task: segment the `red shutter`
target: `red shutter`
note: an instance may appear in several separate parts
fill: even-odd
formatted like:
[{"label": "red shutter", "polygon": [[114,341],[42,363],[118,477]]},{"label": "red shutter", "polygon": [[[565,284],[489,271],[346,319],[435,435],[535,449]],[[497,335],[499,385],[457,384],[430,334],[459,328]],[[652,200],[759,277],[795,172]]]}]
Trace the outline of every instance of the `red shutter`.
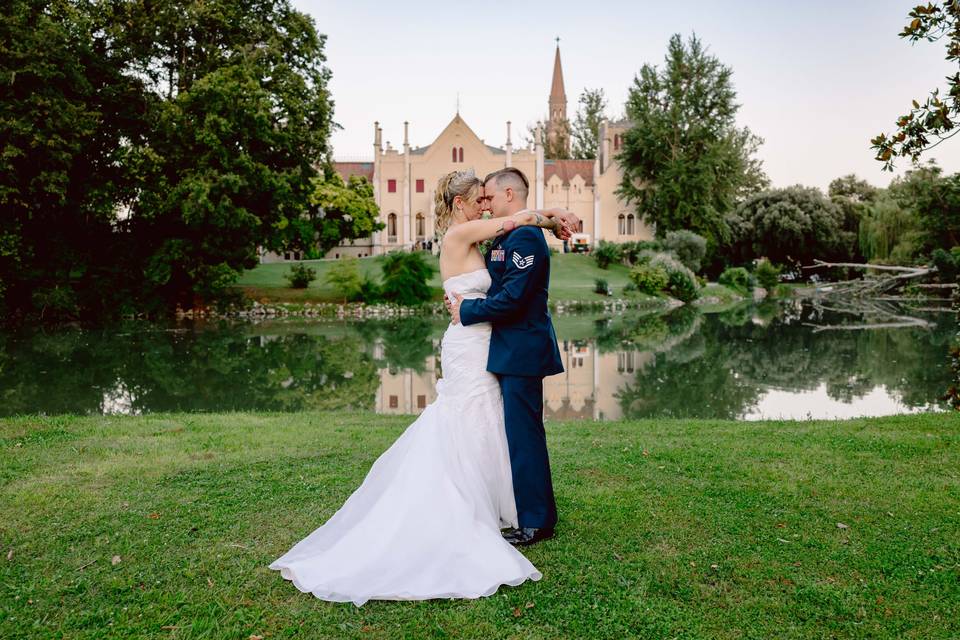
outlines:
[{"label": "red shutter", "polygon": [[461,146],[459,149],[459,161],[460,163],[464,162],[464,156],[463,149]]},{"label": "red shutter", "polygon": [[395,193],[397,189],[397,184],[396,179],[388,179],[388,192],[393,193]]},{"label": "red shutter", "polygon": [[454,163],[457,162],[457,148],[455,147],[453,148],[452,149],[452,160]]},{"label": "red shutter", "polygon": [[423,193],[424,191],[424,180],[422,179],[417,179],[416,182],[416,192],[419,193]]}]

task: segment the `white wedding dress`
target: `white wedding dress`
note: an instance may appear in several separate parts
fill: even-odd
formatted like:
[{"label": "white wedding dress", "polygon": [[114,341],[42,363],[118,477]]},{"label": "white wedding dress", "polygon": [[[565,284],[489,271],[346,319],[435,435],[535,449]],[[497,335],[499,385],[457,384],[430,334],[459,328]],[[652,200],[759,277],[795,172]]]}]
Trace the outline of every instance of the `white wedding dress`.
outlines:
[{"label": "white wedding dress", "polygon": [[[269,566],[302,590],[324,600],[362,604],[371,599],[394,600],[419,600],[435,598],[476,598],[493,594],[502,584],[517,585],[528,579],[539,580],[542,575],[525,557],[502,538],[500,528],[517,524],[500,386],[494,375],[486,371],[491,328],[489,322],[467,326],[450,324],[441,342],[442,379],[437,382],[437,397],[373,465],[362,484],[325,524],[317,529]],[[443,283],[446,294],[458,293],[467,298],[483,297],[492,281],[484,268],[449,278]]]}]

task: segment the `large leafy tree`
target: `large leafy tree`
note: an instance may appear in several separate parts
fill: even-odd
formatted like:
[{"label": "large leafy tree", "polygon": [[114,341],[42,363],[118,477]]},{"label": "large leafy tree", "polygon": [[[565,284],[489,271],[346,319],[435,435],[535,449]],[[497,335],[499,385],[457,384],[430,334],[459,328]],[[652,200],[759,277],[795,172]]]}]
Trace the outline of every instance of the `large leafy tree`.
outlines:
[{"label": "large leafy tree", "polygon": [[284,229],[311,207],[317,163],[324,163],[329,153],[327,142],[332,124],[332,106],[327,87],[330,74],[324,63],[323,36],[318,35],[309,17],[294,10],[286,0],[256,0],[244,3],[219,0],[184,5],[173,0],[162,0],[147,6],[134,3],[104,3],[113,37],[129,53],[129,70],[143,74],[150,97],[147,140],[129,149],[130,162],[137,168],[140,190],[124,228],[142,261],[144,304],[168,308],[177,304],[187,306],[218,298],[245,268],[255,266],[257,246],[279,249],[288,237]]},{"label": "large leafy tree", "polygon": [[[832,180],[828,188],[828,195],[832,202],[839,206],[842,212],[842,230],[854,235],[858,234],[865,214],[881,194],[880,190],[853,174],[849,174]],[[850,258],[857,261],[861,261],[863,257],[858,244],[854,243],[851,247]]]},{"label": "large leafy tree", "polygon": [[[105,0],[15,0],[0,27],[0,133],[3,152],[0,156],[0,296],[10,313],[36,311],[48,316],[98,315],[122,311],[160,311],[220,299],[239,273],[256,263],[257,248],[280,249],[290,240],[289,226],[318,208],[315,179],[329,158],[328,138],[333,124],[322,38],[309,17],[294,10],[288,0],[178,2],[169,0],[140,3]],[[319,225],[314,233],[326,237],[326,225]],[[339,227],[347,234],[364,224]]]},{"label": "large leafy tree", "polygon": [[595,159],[599,143],[599,129],[607,104],[603,89],[584,89],[579,98],[579,107],[572,126],[572,156],[577,159]]},{"label": "large leafy tree", "polygon": [[6,307],[6,318],[34,306],[40,314],[53,318],[74,316],[78,307],[97,309],[115,300],[116,280],[124,278],[125,270],[117,266],[118,250],[113,225],[117,201],[129,194],[132,185],[122,157],[122,143],[138,140],[142,134],[141,117],[144,110],[138,78],[124,73],[122,63],[83,3],[63,1],[13,0],[5,7],[0,25],[0,249],[0,308]]},{"label": "large leafy tree", "polygon": [[[947,88],[943,95],[937,87],[922,101],[912,100],[911,109],[896,120],[896,131],[890,134],[882,133],[871,140],[876,153],[876,159],[884,163],[884,169],[892,170],[897,157],[909,158],[914,164],[925,151],[935,147],[957,133],[956,121],[960,114],[960,71],[946,77]],[[923,40],[930,42],[943,41],[946,51],[946,61],[954,63],[960,62],[960,0],[947,0],[943,2],[930,2],[916,6],[909,14],[909,22],[899,35],[913,43]]]},{"label": "large leafy tree", "polygon": [[785,264],[795,268],[807,264],[811,264],[813,259],[836,260],[848,258],[856,239],[855,233],[843,230],[843,211],[838,205],[827,198],[816,188],[796,186],[783,189],[773,189],[756,194],[746,199],[728,219],[732,234],[729,253],[735,263],[743,263],[756,258],[765,257],[777,264]]},{"label": "large leafy tree", "polygon": [[617,157],[623,169],[623,177],[618,194],[636,206],[638,213],[655,226],[659,237],[672,230],[689,229],[707,238],[710,247],[714,248],[728,237],[728,230],[724,216],[733,209],[738,199],[765,186],[768,182],[754,153],[762,141],[747,129],[736,127],[736,96],[731,80],[732,70],[706,51],[700,40],[693,35],[685,44],[679,33],[670,38],[663,68],[645,64],[630,89],[625,111],[632,127],[626,132],[621,153]]}]

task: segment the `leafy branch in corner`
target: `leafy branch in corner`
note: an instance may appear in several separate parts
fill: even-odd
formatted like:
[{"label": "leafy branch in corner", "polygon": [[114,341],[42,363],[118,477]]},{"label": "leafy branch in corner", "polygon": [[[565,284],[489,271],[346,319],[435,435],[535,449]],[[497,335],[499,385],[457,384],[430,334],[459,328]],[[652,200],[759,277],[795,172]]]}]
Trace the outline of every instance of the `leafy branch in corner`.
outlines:
[{"label": "leafy branch in corner", "polygon": [[[960,115],[960,72],[946,77],[947,93],[941,98],[940,88],[935,88],[923,103],[913,100],[911,110],[897,119],[897,130],[889,135],[882,133],[871,140],[872,148],[876,150],[876,159],[884,163],[884,170],[892,171],[896,157],[909,158],[913,164],[917,162],[922,153],[937,146],[958,133],[956,120]],[[909,14],[910,22],[899,35],[913,43],[923,40],[930,42],[946,40],[946,61],[960,63],[960,0],[949,0],[944,2],[916,6]]]}]

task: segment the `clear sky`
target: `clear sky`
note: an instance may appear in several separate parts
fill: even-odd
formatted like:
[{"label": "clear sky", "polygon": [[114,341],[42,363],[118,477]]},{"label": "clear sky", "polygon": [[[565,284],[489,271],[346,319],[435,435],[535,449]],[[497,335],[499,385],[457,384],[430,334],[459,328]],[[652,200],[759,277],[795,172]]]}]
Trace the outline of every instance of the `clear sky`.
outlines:
[{"label": "clear sky", "polygon": [[[570,119],[583,88],[603,88],[608,96],[610,116],[621,115],[629,87],[643,63],[661,64],[671,33],[697,34],[713,54],[730,67],[741,106],[737,121],[765,139],[759,154],[775,187],[801,183],[825,189],[833,178],[852,172],[881,187],[892,179],[873,158],[868,140],[878,133],[892,131],[895,119],[908,110],[911,98],[921,99],[957,68],[946,63],[943,43],[910,43],[897,37],[915,0],[699,1],[675,2],[567,2],[533,3],[490,1],[475,4],[410,0],[403,2],[292,0],[295,6],[313,16],[319,31],[328,37],[326,48],[337,122],[343,127],[331,138],[336,159],[372,159],[373,121],[380,121],[386,140],[399,148],[403,140],[403,121],[409,121],[412,146],[429,145],[455,114],[458,94],[461,116],[487,144],[504,145],[507,119],[514,123],[513,143],[518,146],[528,125],[546,117],[555,41],[559,35]],[[930,153],[948,173],[960,172],[960,136]],[[900,160],[898,173],[909,165]]]}]

